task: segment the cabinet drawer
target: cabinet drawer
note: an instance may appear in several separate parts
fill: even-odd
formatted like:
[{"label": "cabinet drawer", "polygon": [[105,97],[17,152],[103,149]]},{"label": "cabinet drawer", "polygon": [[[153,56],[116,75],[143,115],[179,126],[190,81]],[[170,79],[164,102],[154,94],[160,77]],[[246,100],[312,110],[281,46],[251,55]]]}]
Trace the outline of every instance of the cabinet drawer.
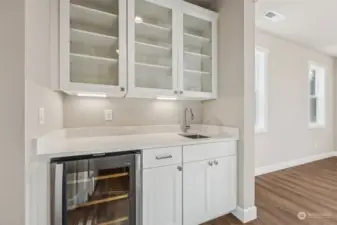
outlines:
[{"label": "cabinet drawer", "polygon": [[226,142],[221,142],[213,143],[201,144],[195,145],[183,146],[183,156],[184,162],[188,162],[197,161],[213,158],[222,157],[224,156],[235,155],[237,146],[236,141],[230,141]]},{"label": "cabinet drawer", "polygon": [[144,150],[143,153],[143,168],[149,168],[163,166],[177,164],[182,163],[182,147],[171,147],[167,148],[161,148]]}]

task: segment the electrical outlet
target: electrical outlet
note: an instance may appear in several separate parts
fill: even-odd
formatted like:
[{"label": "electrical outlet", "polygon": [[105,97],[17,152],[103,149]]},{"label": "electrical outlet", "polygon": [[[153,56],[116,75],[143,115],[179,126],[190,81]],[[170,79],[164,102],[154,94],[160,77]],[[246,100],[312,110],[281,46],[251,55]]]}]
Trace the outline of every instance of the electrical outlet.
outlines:
[{"label": "electrical outlet", "polygon": [[39,108],[38,116],[39,120],[39,124],[41,125],[45,124],[45,109],[43,108]]},{"label": "electrical outlet", "polygon": [[112,110],[105,110],[104,112],[105,116],[105,120],[107,121],[111,121],[113,117],[113,113]]}]

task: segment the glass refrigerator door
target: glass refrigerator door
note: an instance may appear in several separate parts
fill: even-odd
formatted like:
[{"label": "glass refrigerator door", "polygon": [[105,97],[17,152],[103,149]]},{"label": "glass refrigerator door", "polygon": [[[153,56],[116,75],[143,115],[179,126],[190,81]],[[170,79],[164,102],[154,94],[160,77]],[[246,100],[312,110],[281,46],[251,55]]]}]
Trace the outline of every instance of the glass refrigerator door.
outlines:
[{"label": "glass refrigerator door", "polygon": [[133,224],[134,216],[134,181],[132,180],[134,176],[134,171],[132,162],[127,158],[131,156],[116,157],[71,161],[65,163],[64,180],[63,179],[65,190],[63,203],[66,225],[110,225],[114,224],[123,225]]}]

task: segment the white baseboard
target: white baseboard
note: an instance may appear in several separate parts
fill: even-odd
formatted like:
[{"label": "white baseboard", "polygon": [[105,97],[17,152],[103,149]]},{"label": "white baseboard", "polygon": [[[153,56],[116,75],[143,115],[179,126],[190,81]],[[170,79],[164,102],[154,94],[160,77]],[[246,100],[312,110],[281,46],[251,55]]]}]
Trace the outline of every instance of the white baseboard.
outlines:
[{"label": "white baseboard", "polygon": [[255,176],[257,176],[273,172],[301,165],[312,162],[328,158],[335,156],[337,156],[337,151],[332,151],[334,152],[329,152],[317,155],[315,155],[286,162],[282,162],[277,164],[267,166],[258,168],[255,169]]},{"label": "white baseboard", "polygon": [[235,217],[241,221],[241,222],[246,223],[254,220],[257,219],[257,209],[255,205],[254,207],[246,208],[248,209],[243,209],[239,207],[236,208],[232,213]]}]

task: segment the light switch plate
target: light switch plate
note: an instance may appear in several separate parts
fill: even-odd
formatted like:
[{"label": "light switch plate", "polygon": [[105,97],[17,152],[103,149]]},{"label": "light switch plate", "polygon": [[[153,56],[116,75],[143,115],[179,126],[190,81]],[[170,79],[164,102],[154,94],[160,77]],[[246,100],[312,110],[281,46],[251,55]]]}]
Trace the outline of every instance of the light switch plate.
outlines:
[{"label": "light switch plate", "polygon": [[105,116],[105,120],[107,121],[111,121],[113,117],[113,113],[112,110],[105,110],[104,112]]},{"label": "light switch plate", "polygon": [[45,109],[43,108],[39,108],[38,116],[39,118],[39,124],[43,125],[44,123],[45,125]]}]

